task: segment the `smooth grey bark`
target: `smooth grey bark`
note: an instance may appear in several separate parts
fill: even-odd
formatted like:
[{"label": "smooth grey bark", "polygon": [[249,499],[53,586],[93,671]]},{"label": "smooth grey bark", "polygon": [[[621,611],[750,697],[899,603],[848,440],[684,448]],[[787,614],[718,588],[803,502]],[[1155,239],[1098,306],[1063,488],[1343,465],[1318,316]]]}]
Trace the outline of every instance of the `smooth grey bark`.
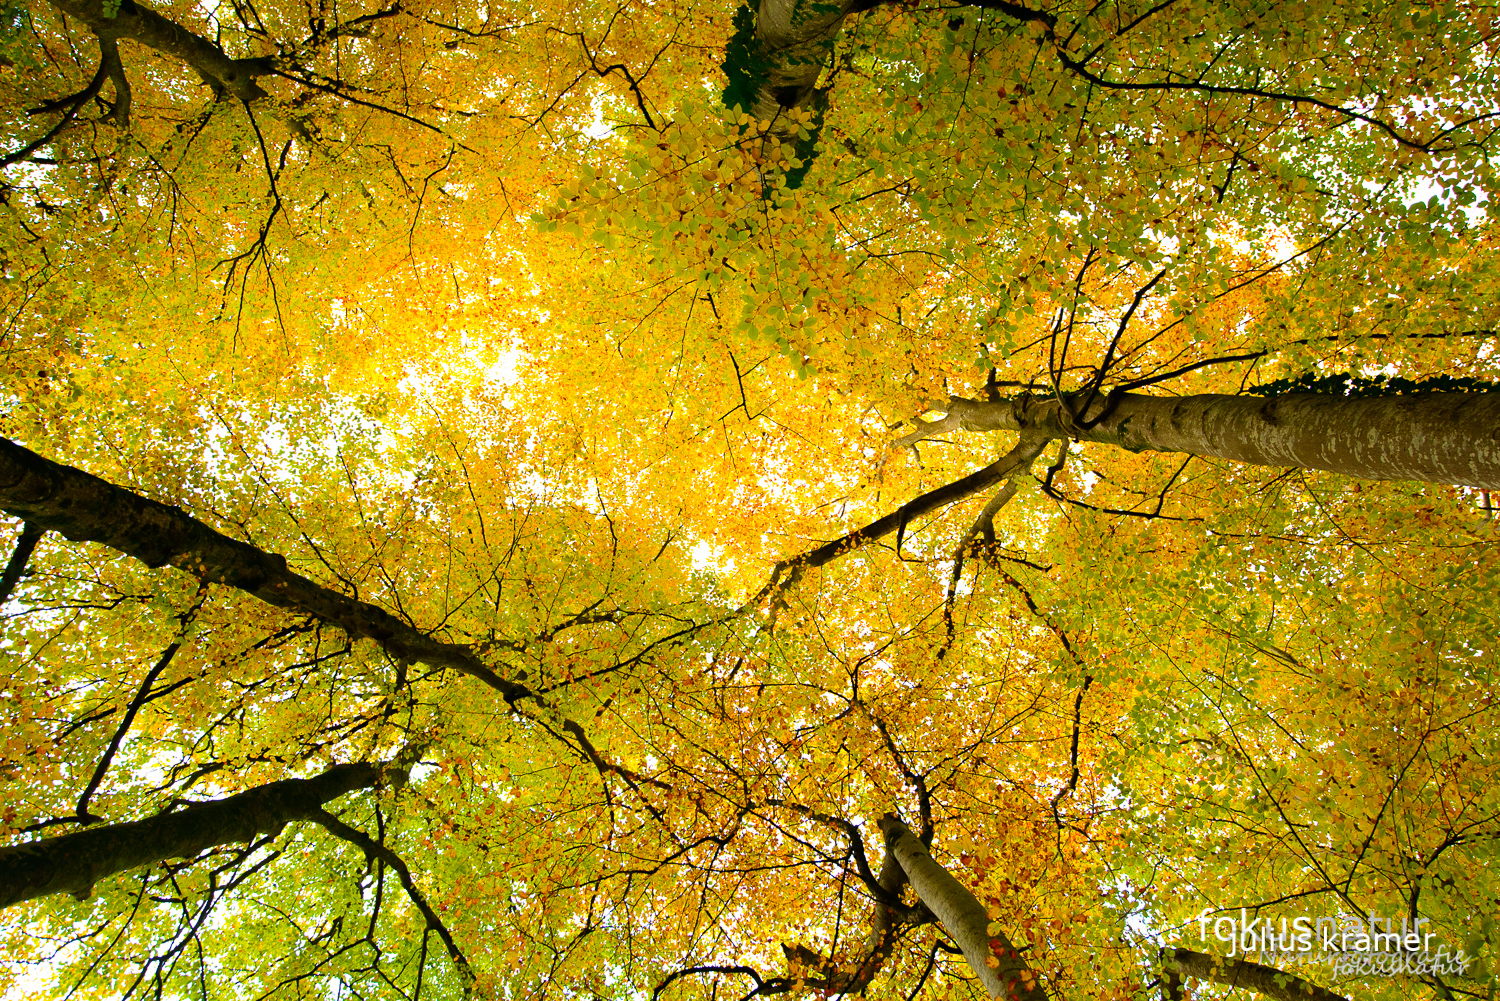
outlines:
[{"label": "smooth grey bark", "polygon": [[1028,434],[1112,444],[1132,451],[1178,452],[1260,465],[1324,470],[1365,479],[1433,482],[1500,489],[1500,393],[1430,393],[1370,398],[1307,394],[1261,397],[1208,394],[1177,397],[1160,397],[1127,393],[1098,397],[1075,424],[1056,400],[1017,398],[989,402],[952,397],[944,420],[921,426],[921,438],[952,429],[979,431],[1010,430]]},{"label": "smooth grey bark", "polygon": [[1163,1001],[1183,1001],[1182,977],[1187,976],[1211,981],[1231,987],[1256,991],[1277,1001],[1348,1001],[1342,996],[1285,971],[1249,961],[1215,957],[1190,950],[1167,948],[1162,950],[1163,970]]},{"label": "smooth grey bark", "polygon": [[323,805],[353,790],[374,787],[385,774],[384,766],[362,763],[337,765],[310,779],[289,779],[263,785],[217,801],[196,805],[141,821],[94,827],[74,833],[0,849],[0,909],[45,895],[66,892],[84,900],[97,881],[139,866],[171,858],[192,858],[215,846],[249,842],[290,822],[319,818]]},{"label": "smooth grey bark", "polygon": [[336,592],[289,570],[284,557],[227,537],[175,507],[150,500],[71,466],[53,462],[9,440],[0,437],[0,509],[71,540],[98,542],[131,556],[154,568],[169,564],[208,583],[222,583],[252,595],[276,607],[309,614],[343,629],[351,638],[369,638],[381,644],[397,660],[451,668],[481,680],[511,702],[535,696],[525,685],[503,678],[477,658],[467,647],[437,640],[378,607]]},{"label": "smooth grey bark", "polygon": [[[992,997],[1028,1001],[1048,1001],[1046,992],[1016,948],[1004,934],[990,935],[988,931],[989,919],[985,908],[968,890],[932,858],[927,846],[896,816],[886,813],[879,822],[888,849],[899,862],[918,897],[934,915],[961,950],[973,971]],[[986,961],[992,957],[999,962],[993,969]],[[991,941],[996,943],[997,949],[992,950]]]}]

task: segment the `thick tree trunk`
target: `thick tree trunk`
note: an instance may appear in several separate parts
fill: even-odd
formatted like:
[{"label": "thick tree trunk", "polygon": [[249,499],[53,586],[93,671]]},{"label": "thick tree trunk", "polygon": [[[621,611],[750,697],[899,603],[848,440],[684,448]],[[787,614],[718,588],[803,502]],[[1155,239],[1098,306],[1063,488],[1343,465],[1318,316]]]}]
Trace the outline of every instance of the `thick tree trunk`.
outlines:
[{"label": "thick tree trunk", "polygon": [[353,790],[372,787],[380,781],[385,771],[381,766],[364,763],[336,765],[314,778],[277,781],[222,799],[140,821],[91,828],[76,833],[0,849],[0,909],[45,895],[67,892],[83,900],[98,880],[140,866],[171,858],[191,858],[215,846],[250,842],[260,834],[276,831],[289,822],[320,816],[323,805]]},{"label": "thick tree trunk", "polygon": [[284,557],[229,538],[176,508],[145,498],[78,469],[50,461],[6,439],[0,437],[0,509],[73,540],[102,543],[154,567],[170,564],[205,581],[234,587],[280,608],[306,613],[344,629],[351,637],[375,639],[396,659],[451,668],[480,679],[511,702],[534,694],[523,685],[500,677],[463,646],[438,641],[373,605],[348,597],[288,570]]},{"label": "thick tree trunk", "polygon": [[1366,479],[1411,480],[1500,489],[1500,393],[1432,393],[1370,398],[1301,394],[1266,397],[1214,395],[1159,397],[1126,393],[1109,400],[1101,395],[1073,427],[1056,401],[1011,399],[989,402],[953,398],[946,419],[924,429],[924,436],[936,433],[934,429],[1011,430],[1110,444],[1134,451],[1178,452],[1260,465],[1324,470]]},{"label": "thick tree trunk", "polygon": [[1162,950],[1164,975],[1163,984],[1163,1001],[1183,1001],[1182,978],[1186,976],[1212,981],[1231,987],[1255,991],[1278,1001],[1348,1001],[1344,997],[1282,970],[1243,960],[1219,958],[1190,950],[1167,948]]},{"label": "thick tree trunk", "polygon": [[[918,897],[937,918],[947,933],[960,948],[969,964],[992,997],[1025,1001],[1047,1001],[1047,994],[1014,945],[1003,934],[991,936],[988,932],[989,918],[983,905],[961,884],[931,857],[926,845],[897,817],[887,813],[879,822],[889,850],[899,862]],[[996,961],[998,965],[991,967],[987,961]]]}]

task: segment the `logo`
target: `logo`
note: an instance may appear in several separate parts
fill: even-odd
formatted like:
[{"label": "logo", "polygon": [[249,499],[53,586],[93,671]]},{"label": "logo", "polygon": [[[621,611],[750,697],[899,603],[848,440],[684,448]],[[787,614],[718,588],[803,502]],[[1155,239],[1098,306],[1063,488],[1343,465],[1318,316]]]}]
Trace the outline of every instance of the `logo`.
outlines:
[{"label": "logo", "polygon": [[1282,968],[1315,963],[1331,965],[1336,975],[1375,976],[1419,975],[1462,975],[1473,960],[1461,950],[1451,951],[1427,927],[1429,918],[1379,919],[1372,910],[1367,920],[1343,916],[1338,918],[1284,917],[1276,919],[1259,916],[1241,907],[1237,915],[1206,908],[1197,917],[1200,939],[1220,942],[1227,957],[1254,955],[1262,963]]}]

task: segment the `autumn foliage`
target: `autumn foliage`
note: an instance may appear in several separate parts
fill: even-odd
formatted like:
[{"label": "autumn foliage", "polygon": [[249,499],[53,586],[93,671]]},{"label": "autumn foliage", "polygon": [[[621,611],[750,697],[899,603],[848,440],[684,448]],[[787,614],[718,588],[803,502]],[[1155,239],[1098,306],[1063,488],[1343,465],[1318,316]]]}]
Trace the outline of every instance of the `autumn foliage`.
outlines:
[{"label": "autumn foliage", "polygon": [[[1205,998],[1235,986],[1200,915],[1424,920],[1466,972],[1382,976],[1264,957],[1285,990],[1374,999],[1493,997],[1500,898],[1495,641],[1500,563],[1492,482],[1414,482],[1378,457],[1445,448],[1500,469],[1494,402],[1500,261],[1490,204],[1500,98],[1493,8],[1472,2],[817,4],[354,2],[0,2],[0,503],[8,568],[0,578],[0,877],[82,830],[102,874],[7,909],[0,927],[0,990],[13,997],[720,998],[812,993],[932,1001],[994,992],[893,847],[914,836],[982,912],[982,964],[1021,999]],[[1379,476],[1341,477],[1338,464],[1239,462],[1250,424],[1205,421],[1194,448],[1130,450],[1128,400],[1236,397],[1272,426],[1307,392],[1334,409],[1329,451],[1361,442]],[[1431,431],[1349,417],[1348,400],[1401,398],[1390,413],[1435,412],[1460,395],[1467,417]],[[115,834],[171,829],[160,855],[109,875]],[[182,832],[233,798],[256,816]],[[287,806],[273,794],[358,774]]]}]

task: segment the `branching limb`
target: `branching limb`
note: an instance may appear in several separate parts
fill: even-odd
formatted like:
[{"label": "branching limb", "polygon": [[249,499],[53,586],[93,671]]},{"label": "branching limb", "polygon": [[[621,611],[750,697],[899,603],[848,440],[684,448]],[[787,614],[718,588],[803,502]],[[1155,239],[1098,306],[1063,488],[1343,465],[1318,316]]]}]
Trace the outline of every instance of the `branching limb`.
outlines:
[{"label": "branching limb", "polygon": [[1079,750],[1081,723],[1081,710],[1084,697],[1095,678],[1091,675],[1085,675],[1083,682],[1076,695],[1073,716],[1070,752],[1070,762],[1071,772],[1069,782],[1056,793],[1050,802],[1050,809],[1058,829],[1065,826],[1058,809],[1060,803],[1064,797],[1074,792],[1080,776],[1079,761]]},{"label": "branching limb", "polygon": [[1001,488],[984,507],[974,523],[956,548],[953,557],[953,568],[950,575],[943,608],[943,616],[946,633],[945,642],[936,655],[939,660],[945,659],[956,639],[956,626],[953,613],[956,602],[958,585],[961,580],[965,557],[970,548],[977,548],[979,538],[983,538],[985,544],[993,545],[995,541],[994,518],[1013,497],[1017,489],[1016,476],[1028,470],[1030,465],[1017,469]]},{"label": "branching limb", "polygon": [[470,675],[500,694],[511,708],[524,699],[537,704],[577,741],[582,752],[604,774],[617,774],[632,784],[654,782],[606,760],[586,737],[581,726],[563,716],[547,699],[523,683],[527,673],[517,670],[518,681],[504,678],[479,658],[471,646],[438,640],[377,606],[340,593],[289,570],[284,557],[229,538],[180,510],[141,496],[72,467],[53,462],[0,437],[0,508],[43,529],[54,530],[71,540],[100,542],[155,568],[170,563],[206,584],[222,583],[282,609],[299,612],[344,630],[353,639],[368,638],[380,644],[397,664],[420,662]]},{"label": "branching limb", "polygon": [[931,845],[935,830],[932,809],[931,793],[925,779],[925,773],[919,773],[912,769],[897,746],[885,722],[871,710],[862,700],[857,703],[879,732],[898,769],[915,790],[918,798],[919,817],[921,822],[920,840],[925,844]]},{"label": "branching limb", "polygon": [[[1018,487],[1017,480],[1012,476],[991,499],[981,511],[965,537],[964,543],[971,546],[976,539],[981,538],[987,543],[994,543],[996,539],[994,520],[1000,511],[1014,496]],[[1025,471],[1017,469],[1017,475]]]},{"label": "branching limb", "polygon": [[653,1001],[657,1001],[663,991],[678,979],[699,974],[725,974],[751,977],[755,984],[755,988],[743,997],[747,999],[755,996],[785,993],[792,989],[795,981],[790,978],[782,977],[763,978],[757,971],[750,967],[735,965],[699,965],[676,971],[664,979],[654,990],[652,996]]},{"label": "branching limb", "polygon": [[273,72],[273,60],[269,57],[233,59],[216,43],[163,16],[137,0],[118,0],[113,13],[107,10],[104,0],[51,0],[54,7],[85,24],[99,36],[101,43],[128,39],[186,63],[219,96],[231,96],[248,103],[268,96],[255,80]]},{"label": "branching limb", "polygon": [[25,568],[35,548],[45,531],[40,525],[27,521],[23,525],[14,550],[0,578],[0,607],[8,601],[13,590],[25,572]]},{"label": "branching limb", "polygon": [[[155,681],[172,661],[180,646],[190,623],[207,598],[207,584],[200,583],[194,605],[180,616],[177,637],[166,648],[142,681],[136,694],[127,707],[122,719],[77,803],[76,814],[79,822],[85,824],[100,822],[103,818],[92,815],[88,808],[90,800],[101,784],[122,742],[140,709],[147,703],[163,695],[165,691],[151,691]],[[168,690],[179,686],[173,685]]]},{"label": "branching limb", "polygon": [[[591,69],[599,78],[604,78],[615,72],[622,73],[635,99],[636,104],[646,121],[647,126],[654,131],[661,131],[647,106],[645,97],[641,87],[642,80],[632,73],[629,67],[623,63],[616,63],[606,66],[601,66],[594,51],[590,50],[584,34],[580,32],[566,34],[577,39],[589,63]],[[648,66],[646,72],[650,72],[651,66]],[[652,65],[657,61],[653,58]]]},{"label": "branching limb", "polygon": [[1114,405],[1123,393],[1123,389],[1118,387],[1109,394],[1103,408],[1092,417],[1086,417],[1114,363],[1119,344],[1123,338],[1134,315],[1145,298],[1151,291],[1168,273],[1168,268],[1163,268],[1144,285],[1137,289],[1130,305],[1119,322],[1116,334],[1109,344],[1104,358],[1082,395],[1082,402],[1074,408],[1070,403],[1069,408],[1073,417],[1073,425],[1079,430],[1088,431],[1107,418]]},{"label": "branching limb", "polygon": [[1033,615],[1044,623],[1057,639],[1074,665],[1084,672],[1082,683],[1075,697],[1070,748],[1070,780],[1051,800],[1050,808],[1058,828],[1064,826],[1058,807],[1064,797],[1075,791],[1080,776],[1079,751],[1081,732],[1081,711],[1084,697],[1095,679],[1086,669],[1067,633],[1048,615],[1042,611],[1028,589],[1016,578],[997,566],[996,570],[1004,581],[1019,594]]},{"label": "branching limb", "polygon": [[961,425],[959,415],[949,412],[940,420],[928,422],[915,417],[911,422],[917,430],[892,442],[892,447],[896,449],[913,446],[918,442],[931,439],[943,434],[960,429]]},{"label": "branching limb", "polygon": [[1089,57],[1074,59],[1053,39],[1058,59],[1069,71],[1090,84],[1103,90],[1134,91],[1186,91],[1206,96],[1226,96],[1259,98],[1296,107],[1306,106],[1343,116],[1348,120],[1360,121],[1383,132],[1401,146],[1409,149],[1430,153],[1450,152],[1454,147],[1437,146],[1438,140],[1458,130],[1491,119],[1495,113],[1488,113],[1472,116],[1440,130],[1433,138],[1425,141],[1405,134],[1386,121],[1348,106],[1334,104],[1306,94],[1297,94],[1255,87],[1214,85],[1187,80],[1125,81],[1109,79],[1089,69],[1086,64]]},{"label": "branching limb", "polygon": [[941,509],[981,491],[988,489],[1028,467],[1044,448],[1049,438],[1023,434],[1019,442],[1001,459],[965,477],[924,494],[872,523],[798,556],[780,562],[773,569],[771,579],[747,605],[746,609],[758,607],[767,602],[777,605],[783,594],[797,582],[806,569],[820,567],[893,532],[904,532],[905,526],[913,519]]},{"label": "branching limb", "polygon": [[180,510],[124,489],[75,468],[50,461],[6,439],[0,438],[0,508],[72,540],[100,542],[155,568],[170,564],[208,583],[221,583],[256,597],[276,607],[307,614],[343,629],[352,638],[369,638],[382,645],[394,660],[450,668],[479,679],[511,702],[536,696],[525,684],[501,677],[467,646],[439,641],[374,605],[346,596],[287,569],[286,558],[228,537]]},{"label": "branching limb", "polygon": [[86,103],[98,95],[105,81],[118,65],[118,51],[106,51],[102,37],[100,41],[101,53],[100,62],[95,74],[87,86],[77,94],[46,104],[36,111],[62,110],[63,114],[57,123],[42,136],[12,153],[0,158],[0,168],[24,161],[59,135],[74,119],[79,109]]},{"label": "branching limb", "polygon": [[123,131],[129,127],[132,98],[132,91],[118,52],[116,39],[101,37],[100,46],[109,64],[109,76],[115,92],[115,98],[110,116],[117,128]]},{"label": "branching limb", "polygon": [[464,984],[465,997],[472,996],[475,977],[472,967],[449,930],[433,909],[417,886],[407,866],[398,854],[387,846],[373,839],[367,834],[351,827],[327,812],[320,809],[310,817],[333,836],[357,846],[368,856],[378,858],[396,872],[408,896],[425,919],[427,931],[436,933],[442,941]]},{"label": "branching limb", "polygon": [[870,867],[863,837],[857,825],[843,818],[826,814],[800,804],[773,798],[765,801],[765,805],[791,810],[842,832],[849,838],[857,873],[867,889],[876,900],[891,906],[899,906],[899,896],[891,894],[876,877]]}]

